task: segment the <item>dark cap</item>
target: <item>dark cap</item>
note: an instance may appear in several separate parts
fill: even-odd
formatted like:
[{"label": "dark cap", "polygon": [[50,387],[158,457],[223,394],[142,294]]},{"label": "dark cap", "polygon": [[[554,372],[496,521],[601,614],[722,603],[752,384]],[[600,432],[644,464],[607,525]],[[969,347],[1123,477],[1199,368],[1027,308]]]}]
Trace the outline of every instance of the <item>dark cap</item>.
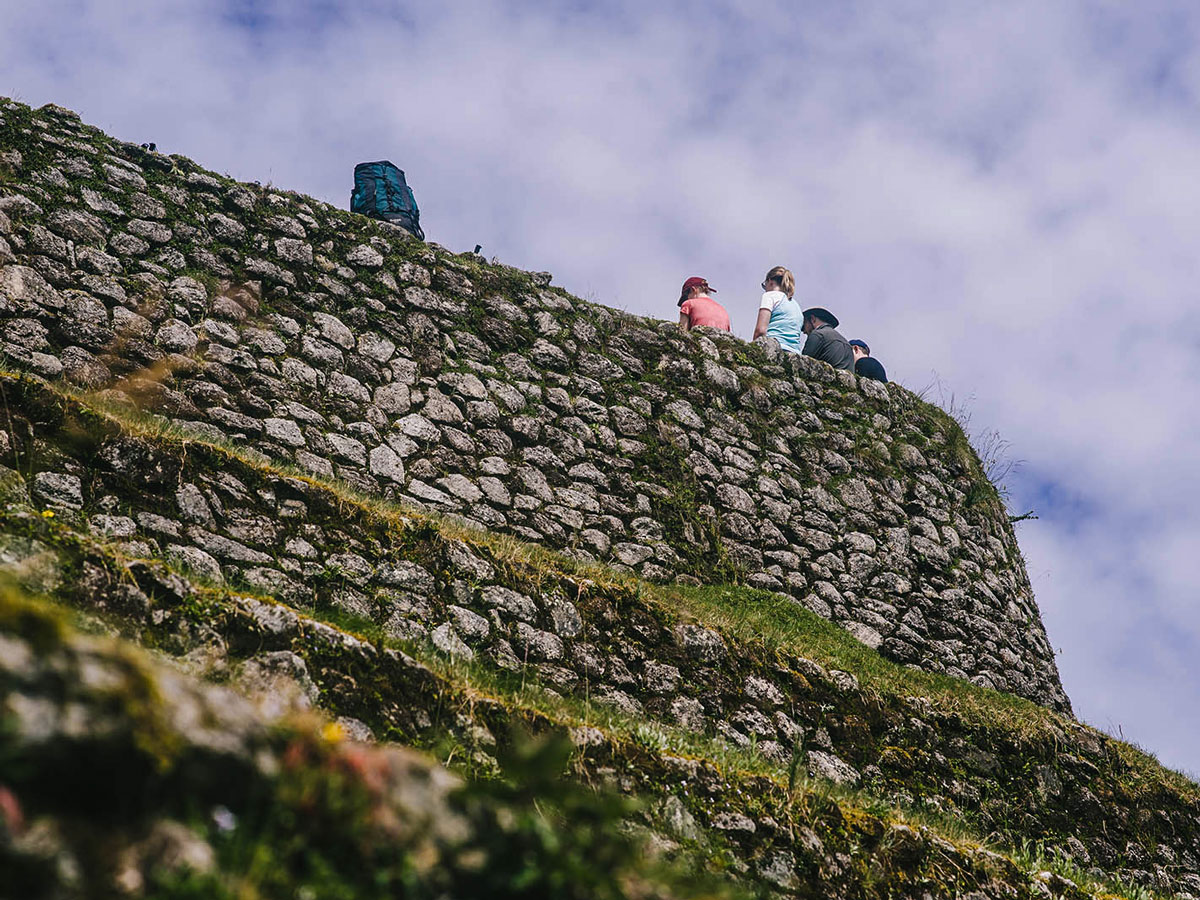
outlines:
[{"label": "dark cap", "polygon": [[870,349],[866,342],[859,339],[852,339],[847,342],[852,346],[856,346],[860,348],[869,356],[870,354]]},{"label": "dark cap", "polygon": [[835,328],[839,326],[839,321],[836,316],[824,308],[814,307],[803,311],[803,317],[806,318],[812,317],[820,320]]},{"label": "dark cap", "polygon": [[687,298],[688,292],[695,287],[699,287],[709,293],[716,293],[715,289],[710,286],[705,278],[697,276],[687,278],[682,287],[679,301],[677,305],[681,305]]}]

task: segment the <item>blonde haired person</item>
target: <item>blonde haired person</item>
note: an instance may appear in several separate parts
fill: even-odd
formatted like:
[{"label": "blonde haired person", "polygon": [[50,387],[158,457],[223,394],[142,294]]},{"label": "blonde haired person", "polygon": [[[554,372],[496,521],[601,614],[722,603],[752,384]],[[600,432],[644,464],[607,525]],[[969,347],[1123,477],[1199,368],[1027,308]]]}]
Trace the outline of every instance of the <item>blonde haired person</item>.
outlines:
[{"label": "blonde haired person", "polygon": [[776,266],[768,272],[762,284],[763,292],[754,333],[754,340],[765,335],[776,339],[782,348],[791,352],[800,353],[803,348],[803,331],[804,317],[800,304],[794,300],[795,282],[793,274],[786,267]]}]

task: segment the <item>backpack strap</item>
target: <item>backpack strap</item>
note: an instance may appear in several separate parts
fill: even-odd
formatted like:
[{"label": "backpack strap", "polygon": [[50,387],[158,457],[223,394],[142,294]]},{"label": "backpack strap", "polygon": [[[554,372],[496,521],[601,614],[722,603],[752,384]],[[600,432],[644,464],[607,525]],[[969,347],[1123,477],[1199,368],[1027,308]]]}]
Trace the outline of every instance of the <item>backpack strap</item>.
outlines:
[{"label": "backpack strap", "polygon": [[364,185],[363,208],[367,210],[374,210],[376,207],[376,177],[367,177],[364,181]]}]

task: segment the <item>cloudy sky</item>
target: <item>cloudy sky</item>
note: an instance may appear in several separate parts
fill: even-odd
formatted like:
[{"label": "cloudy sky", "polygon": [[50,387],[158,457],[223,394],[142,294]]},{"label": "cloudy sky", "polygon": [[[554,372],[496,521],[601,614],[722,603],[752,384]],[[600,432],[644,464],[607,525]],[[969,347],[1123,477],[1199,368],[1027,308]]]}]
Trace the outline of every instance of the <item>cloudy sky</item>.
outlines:
[{"label": "cloudy sky", "polygon": [[739,333],[749,336],[763,272],[778,263],[795,270],[800,300],[835,310],[848,337],[865,337],[896,380],[969,411],[973,431],[998,434],[1022,466],[1006,479],[1014,512],[1037,511],[1018,531],[1064,683],[1082,719],[1138,743],[1174,767],[1200,774],[1200,478],[1200,69],[1200,8],[1189,2],[848,0],[844,2],[524,2],[239,0],[43,0],[0,4],[0,93],[34,105],[57,102],[123,140],[150,141],[240,179],[274,183],[346,206],[355,162],[389,157],[408,172],[430,240],[541,271],[578,295],[644,314],[673,318],[680,281],[699,273],[717,287]]}]

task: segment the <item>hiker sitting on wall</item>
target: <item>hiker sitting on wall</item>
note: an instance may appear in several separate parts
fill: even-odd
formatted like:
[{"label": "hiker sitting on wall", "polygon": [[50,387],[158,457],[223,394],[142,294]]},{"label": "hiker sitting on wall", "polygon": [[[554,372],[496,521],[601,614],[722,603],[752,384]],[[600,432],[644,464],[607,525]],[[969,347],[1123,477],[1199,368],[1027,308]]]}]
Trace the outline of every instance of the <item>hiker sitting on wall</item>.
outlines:
[{"label": "hiker sitting on wall", "polygon": [[713,327],[727,331],[731,330],[730,321],[727,311],[708,295],[716,292],[703,277],[690,277],[683,284],[678,304],[680,311],[679,325],[686,331],[699,326]]},{"label": "hiker sitting on wall", "polygon": [[848,342],[836,329],[839,321],[830,311],[817,307],[803,311],[803,322],[802,329],[807,338],[802,351],[803,355],[822,360],[839,369],[853,371],[855,359],[853,351]]},{"label": "hiker sitting on wall", "polygon": [[783,349],[797,353],[801,352],[802,314],[800,306],[794,299],[795,283],[793,274],[785,267],[776,266],[768,272],[762,284],[763,294],[761,299],[753,338],[757,339],[765,335],[778,341]]},{"label": "hiker sitting on wall", "polygon": [[870,348],[863,340],[853,339],[848,342],[852,349],[855,361],[854,370],[858,376],[873,379],[884,383],[888,381],[884,367],[870,355]]}]

